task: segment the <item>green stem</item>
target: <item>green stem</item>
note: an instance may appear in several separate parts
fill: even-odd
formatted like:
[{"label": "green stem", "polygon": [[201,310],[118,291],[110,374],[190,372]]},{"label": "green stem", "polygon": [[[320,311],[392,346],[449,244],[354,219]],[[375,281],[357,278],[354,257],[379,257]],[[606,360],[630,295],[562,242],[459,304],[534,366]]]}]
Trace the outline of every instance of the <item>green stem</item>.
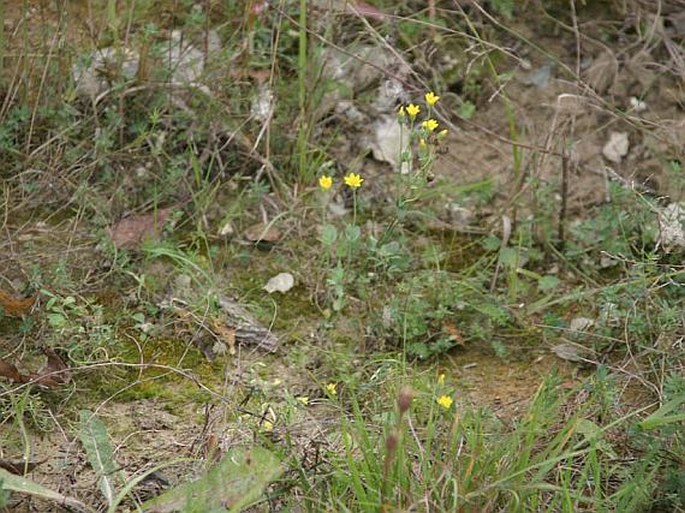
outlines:
[{"label": "green stem", "polygon": [[357,196],[356,189],[353,189],[353,225],[357,226],[356,225],[357,213]]}]

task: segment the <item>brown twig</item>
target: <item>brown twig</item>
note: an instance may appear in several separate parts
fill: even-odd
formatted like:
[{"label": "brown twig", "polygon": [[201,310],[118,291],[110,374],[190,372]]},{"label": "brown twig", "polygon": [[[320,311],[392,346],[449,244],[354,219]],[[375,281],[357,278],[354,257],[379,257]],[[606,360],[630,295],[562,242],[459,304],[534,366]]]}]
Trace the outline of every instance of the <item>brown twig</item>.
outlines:
[{"label": "brown twig", "polygon": [[565,150],[562,148],[561,167],[561,203],[559,215],[558,230],[558,238],[559,240],[558,247],[561,252],[565,244],[565,225],[567,213],[568,195],[568,165],[569,157]]}]

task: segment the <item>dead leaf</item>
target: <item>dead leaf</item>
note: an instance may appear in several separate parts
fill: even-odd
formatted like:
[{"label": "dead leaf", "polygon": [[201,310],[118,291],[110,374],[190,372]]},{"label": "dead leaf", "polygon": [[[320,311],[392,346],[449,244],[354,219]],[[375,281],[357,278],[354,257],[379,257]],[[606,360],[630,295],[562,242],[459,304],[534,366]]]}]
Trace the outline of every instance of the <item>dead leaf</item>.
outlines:
[{"label": "dead leaf", "polygon": [[21,374],[16,367],[0,358],[0,376],[5,377],[16,383],[26,383],[30,381],[48,388],[54,388],[68,384],[71,380],[71,374],[68,367],[53,349],[48,348],[43,350],[47,357],[46,365],[37,373],[30,373],[26,375]]},{"label": "dead leaf", "polygon": [[37,295],[25,298],[14,296],[0,290],[0,307],[6,316],[21,317],[29,312],[36,301]]},{"label": "dead leaf", "polygon": [[24,383],[27,381],[26,377],[22,375],[14,365],[7,362],[0,357],[0,377],[4,377],[15,383]]},{"label": "dead leaf", "polygon": [[271,224],[266,224],[260,223],[250,227],[244,231],[243,235],[246,240],[250,242],[257,243],[263,242],[270,243],[276,243],[281,239],[282,233]]},{"label": "dead leaf", "polygon": [[451,340],[455,342],[456,346],[465,347],[466,345],[465,341],[460,331],[454,323],[449,322],[445,322],[443,325],[443,329],[449,336]]},{"label": "dead leaf", "polygon": [[641,92],[645,92],[651,89],[654,82],[658,76],[656,69],[656,62],[655,60],[648,51],[643,49],[631,56],[625,63],[625,70],[641,85]]},{"label": "dead leaf", "polygon": [[144,240],[158,237],[172,210],[170,207],[159,209],[154,213],[139,215],[135,215],[124,218],[108,229],[108,233],[115,246],[119,249],[134,249],[139,247]]},{"label": "dead leaf", "polygon": [[561,343],[552,347],[551,350],[558,358],[572,362],[591,362],[593,357],[593,351],[579,344],[571,343]]},{"label": "dead leaf", "polygon": [[213,464],[217,464],[223,457],[223,453],[222,449],[219,444],[218,438],[215,433],[211,433],[207,438],[204,453],[208,460]]},{"label": "dead leaf", "polygon": [[32,380],[39,384],[49,388],[54,388],[68,384],[71,380],[71,374],[68,367],[52,348],[47,348],[43,350],[47,357],[47,361],[43,368],[36,374],[30,376]]},{"label": "dead leaf", "polygon": [[236,333],[235,329],[229,327],[218,321],[214,322],[212,328],[215,333],[227,347],[230,355],[235,355],[236,353],[235,345],[236,339]]},{"label": "dead leaf", "polygon": [[602,94],[608,90],[615,82],[619,67],[618,61],[613,53],[607,50],[603,52],[596,58],[591,66],[586,70],[586,79],[588,83],[597,93]]}]

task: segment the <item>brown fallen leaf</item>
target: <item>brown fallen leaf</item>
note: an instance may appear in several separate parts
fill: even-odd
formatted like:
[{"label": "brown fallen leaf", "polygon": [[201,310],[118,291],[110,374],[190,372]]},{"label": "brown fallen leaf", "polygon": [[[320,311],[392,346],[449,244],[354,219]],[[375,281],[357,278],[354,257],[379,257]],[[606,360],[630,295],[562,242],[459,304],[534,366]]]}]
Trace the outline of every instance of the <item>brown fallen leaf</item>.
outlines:
[{"label": "brown fallen leaf", "polygon": [[219,321],[212,322],[212,329],[215,333],[226,346],[229,354],[234,356],[236,353],[236,330],[223,324]]},{"label": "brown fallen leaf", "polygon": [[601,53],[595,58],[593,63],[585,72],[585,78],[587,82],[597,93],[602,94],[610,88],[615,81],[619,70],[619,64],[617,59],[611,51],[608,50]]},{"label": "brown fallen leaf", "polygon": [[4,377],[15,383],[24,383],[33,382],[48,388],[54,388],[68,384],[71,380],[71,374],[68,367],[53,349],[48,348],[43,350],[47,357],[47,361],[41,370],[37,373],[30,373],[26,375],[19,372],[17,368],[13,365],[0,358],[0,377]]},{"label": "brown fallen leaf", "polygon": [[32,374],[30,378],[37,383],[49,388],[54,388],[68,384],[71,380],[71,374],[69,368],[53,349],[47,348],[43,350],[47,357],[46,365],[36,374]]},{"label": "brown fallen leaf", "polygon": [[0,290],[0,307],[6,316],[20,317],[28,313],[36,301],[37,295],[25,298],[14,296]]},{"label": "brown fallen leaf", "polygon": [[461,347],[465,347],[465,342],[463,337],[460,331],[454,323],[449,322],[445,322],[443,325],[443,329],[449,336],[452,341],[454,341],[457,346]]},{"label": "brown fallen leaf", "polygon": [[145,239],[155,238],[159,236],[172,210],[170,206],[148,214],[138,215],[132,215],[121,220],[108,229],[108,234],[115,246],[119,249],[135,249],[139,247]]},{"label": "brown fallen leaf", "polygon": [[15,383],[25,383],[28,379],[22,375],[14,365],[7,362],[0,357],[0,377],[4,377]]}]

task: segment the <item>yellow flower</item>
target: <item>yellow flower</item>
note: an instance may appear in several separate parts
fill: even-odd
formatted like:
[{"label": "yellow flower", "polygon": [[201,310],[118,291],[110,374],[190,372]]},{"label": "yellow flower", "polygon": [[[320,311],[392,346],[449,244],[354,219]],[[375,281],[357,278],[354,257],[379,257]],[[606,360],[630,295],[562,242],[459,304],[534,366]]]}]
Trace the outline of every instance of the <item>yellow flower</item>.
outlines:
[{"label": "yellow flower", "polygon": [[412,120],[420,113],[420,108],[418,105],[410,104],[406,107],[406,111]]},{"label": "yellow flower", "polygon": [[421,126],[430,132],[432,132],[437,128],[439,124],[436,120],[431,118],[426,120],[422,122]]},{"label": "yellow flower", "polygon": [[326,391],[329,395],[334,396],[338,395],[337,394],[337,384],[333,383],[330,383],[326,385]]},{"label": "yellow flower", "polygon": [[444,375],[446,374],[442,373],[438,376],[438,385],[444,385],[446,376]]},{"label": "yellow flower", "polygon": [[398,115],[400,118],[404,118],[406,114],[405,106],[401,105],[400,106],[398,109]]},{"label": "yellow flower", "polygon": [[419,146],[421,149],[425,149],[426,147],[426,140],[422,138],[419,141]]},{"label": "yellow flower", "polygon": [[272,432],[274,428],[274,424],[270,421],[268,420],[264,420],[262,423],[261,427],[264,432]]},{"label": "yellow flower", "polygon": [[426,103],[431,107],[435,105],[440,98],[440,97],[436,95],[431,91],[427,93],[426,92],[425,97]]},{"label": "yellow flower", "polygon": [[360,187],[364,180],[359,174],[354,173],[350,173],[344,177],[344,183],[351,188],[355,189]]},{"label": "yellow flower", "polygon": [[330,189],[332,187],[333,181],[332,177],[326,175],[319,177],[319,184],[322,189],[326,191]]},{"label": "yellow flower", "polygon": [[450,409],[452,405],[453,401],[451,397],[446,395],[439,396],[436,401],[439,405],[445,409]]},{"label": "yellow flower", "polygon": [[442,139],[446,137],[448,133],[448,130],[446,129],[442,129],[437,135],[438,139]]},{"label": "yellow flower", "polygon": [[302,397],[298,397],[297,399],[301,404],[305,406],[309,405],[309,397],[307,396],[300,396]]}]

